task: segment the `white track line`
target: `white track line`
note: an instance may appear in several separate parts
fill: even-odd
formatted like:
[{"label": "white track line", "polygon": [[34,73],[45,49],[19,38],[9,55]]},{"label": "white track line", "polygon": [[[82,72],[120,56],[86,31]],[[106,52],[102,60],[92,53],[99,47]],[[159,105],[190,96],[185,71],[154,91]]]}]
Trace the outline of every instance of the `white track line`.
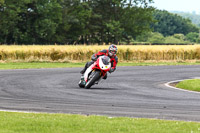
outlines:
[{"label": "white track line", "polygon": [[[184,91],[192,93],[200,94],[200,92],[187,90],[179,88],[177,88],[173,86],[172,86],[168,84],[179,82],[185,80],[191,80],[189,79],[184,79],[182,80],[178,80],[172,81],[165,83],[165,87],[166,86],[170,88],[176,89],[177,90]],[[196,78],[190,78],[193,79],[199,79],[199,77],[194,77]]]},{"label": "white track line", "polygon": [[26,111],[12,110],[8,110],[0,109],[0,111],[5,112],[11,112],[24,113],[36,113],[34,114],[43,113],[47,113],[45,112],[36,112],[30,111]]}]

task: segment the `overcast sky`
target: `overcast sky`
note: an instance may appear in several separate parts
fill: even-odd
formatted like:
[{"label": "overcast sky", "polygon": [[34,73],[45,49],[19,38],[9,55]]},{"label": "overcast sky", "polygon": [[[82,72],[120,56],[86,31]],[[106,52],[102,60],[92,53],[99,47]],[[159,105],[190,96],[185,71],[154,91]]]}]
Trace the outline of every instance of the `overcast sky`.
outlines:
[{"label": "overcast sky", "polygon": [[191,12],[195,11],[196,13],[200,14],[200,0],[154,0],[154,4],[151,5],[155,7],[158,9],[170,11],[178,11]]}]

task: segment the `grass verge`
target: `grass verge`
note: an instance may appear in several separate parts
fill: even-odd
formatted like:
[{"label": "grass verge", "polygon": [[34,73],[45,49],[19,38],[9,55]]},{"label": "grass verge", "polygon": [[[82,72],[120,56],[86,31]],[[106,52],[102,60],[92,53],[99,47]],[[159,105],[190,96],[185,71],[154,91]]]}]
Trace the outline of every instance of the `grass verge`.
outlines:
[{"label": "grass verge", "polygon": [[0,69],[32,69],[37,68],[35,69],[40,68],[59,68],[74,67],[82,67],[86,64],[84,63],[60,63],[54,62],[56,63],[46,62],[18,62],[14,63],[0,63]]},{"label": "grass verge", "polygon": [[186,89],[187,90],[196,91],[200,92],[200,79],[193,79],[189,80],[185,80],[180,82],[175,86],[178,88]]},{"label": "grass verge", "polygon": [[191,133],[200,132],[200,123],[196,122],[172,121],[165,120],[147,119],[130,118],[122,117],[114,117],[114,118],[102,116],[87,116],[79,115],[57,114],[49,114],[25,113],[2,112],[0,112],[0,132],[3,133]]},{"label": "grass verge", "polygon": [[[82,67],[86,64],[84,63],[67,63],[51,62],[18,62],[12,63],[14,62],[9,62],[7,63],[0,63],[0,69],[26,69],[43,68],[58,68],[75,67]],[[194,62],[195,63],[189,62],[121,62],[123,63],[119,62],[117,66],[150,66],[167,65],[200,65],[199,61],[198,63]]]}]

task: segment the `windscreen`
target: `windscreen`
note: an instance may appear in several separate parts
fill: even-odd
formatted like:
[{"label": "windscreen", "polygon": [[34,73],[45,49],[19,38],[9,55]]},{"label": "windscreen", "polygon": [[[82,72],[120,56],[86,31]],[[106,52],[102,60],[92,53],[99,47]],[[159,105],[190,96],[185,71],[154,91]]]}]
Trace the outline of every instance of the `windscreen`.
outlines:
[{"label": "windscreen", "polygon": [[103,56],[102,59],[103,64],[105,65],[109,65],[110,61],[110,58],[107,56]]}]

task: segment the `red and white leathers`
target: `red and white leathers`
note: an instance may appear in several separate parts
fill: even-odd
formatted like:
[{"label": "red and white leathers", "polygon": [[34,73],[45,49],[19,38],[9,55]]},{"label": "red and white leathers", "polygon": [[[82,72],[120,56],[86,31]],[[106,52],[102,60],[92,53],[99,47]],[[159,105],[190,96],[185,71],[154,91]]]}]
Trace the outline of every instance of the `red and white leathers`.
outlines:
[{"label": "red and white leathers", "polygon": [[111,65],[111,69],[114,71],[116,68],[116,66],[118,62],[118,57],[115,55],[114,55],[110,57],[109,54],[109,50],[103,50],[101,51],[100,51],[92,56],[92,58],[96,58],[96,59],[100,56],[104,55],[109,56],[111,60],[110,59]]},{"label": "red and white leathers", "polygon": [[101,72],[99,73],[102,78],[103,76],[103,79],[105,79],[104,77],[107,76],[107,72],[110,71],[111,66],[110,59],[108,56],[101,56],[96,60],[98,61],[95,61],[92,65],[88,67],[84,74],[84,79],[87,83],[88,79],[89,73],[91,73],[92,70],[95,70],[95,72],[97,68],[98,72],[100,70]]},{"label": "red and white leathers", "polygon": [[101,56],[105,55],[109,57],[110,57],[111,67],[110,71],[108,72],[114,72],[116,70],[116,66],[118,62],[118,59],[116,55],[110,56],[109,54],[109,50],[104,50],[100,51],[98,53],[94,54],[93,54],[91,59],[93,60],[91,61],[86,63],[85,68],[84,66],[83,70],[79,73],[84,74],[87,68],[91,66],[94,62],[95,61],[97,60],[99,56]]}]

